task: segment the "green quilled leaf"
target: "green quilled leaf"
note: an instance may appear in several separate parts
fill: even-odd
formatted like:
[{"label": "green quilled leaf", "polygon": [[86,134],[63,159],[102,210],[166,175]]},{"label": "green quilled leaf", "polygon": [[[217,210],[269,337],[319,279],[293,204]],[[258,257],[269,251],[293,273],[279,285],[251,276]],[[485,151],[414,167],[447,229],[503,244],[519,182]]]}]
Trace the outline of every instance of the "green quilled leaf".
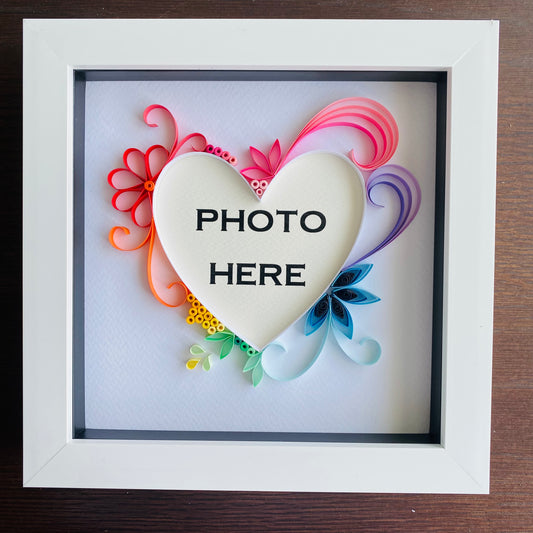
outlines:
[{"label": "green quilled leaf", "polygon": [[205,349],[201,346],[197,344],[195,344],[190,347],[190,351],[191,355],[196,356],[201,356],[207,353]]},{"label": "green quilled leaf", "polygon": [[261,361],[261,357],[260,355],[256,355],[254,356],[249,358],[243,368],[243,372],[247,372],[256,368],[256,367]]},{"label": "green quilled leaf", "polygon": [[210,358],[208,355],[203,361],[202,366],[203,370],[208,371],[209,371],[211,367]]},{"label": "green quilled leaf", "polygon": [[211,335],[206,336],[204,340],[211,341],[223,341],[231,337],[233,337],[233,333],[232,333],[228,331],[225,331],[221,332],[217,332]]},{"label": "green quilled leaf", "polygon": [[262,380],[263,378],[264,373],[263,368],[261,364],[259,364],[253,369],[252,376],[252,382],[254,387],[257,387]]},{"label": "green quilled leaf", "polygon": [[232,350],[234,345],[233,340],[233,338],[227,338],[222,344],[220,354],[220,358],[222,359],[226,357]]}]

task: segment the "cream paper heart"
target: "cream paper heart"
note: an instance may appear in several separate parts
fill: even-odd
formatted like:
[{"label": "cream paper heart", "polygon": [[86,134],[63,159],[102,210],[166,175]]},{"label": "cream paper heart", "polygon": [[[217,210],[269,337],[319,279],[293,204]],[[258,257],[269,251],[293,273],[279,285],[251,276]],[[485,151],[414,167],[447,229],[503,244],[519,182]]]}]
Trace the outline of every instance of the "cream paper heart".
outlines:
[{"label": "cream paper heart", "polygon": [[362,223],[365,203],[365,191],[362,176],[356,167],[345,157],[327,152],[312,152],[297,157],[281,169],[264,194],[260,201],[242,176],[230,165],[219,157],[204,153],[189,153],[175,159],[164,168],[157,181],[153,195],[153,215],[158,235],[167,257],[179,276],[202,304],[228,328],[255,348],[261,350],[306,312],[327,289],[339,271],[354,245]]}]

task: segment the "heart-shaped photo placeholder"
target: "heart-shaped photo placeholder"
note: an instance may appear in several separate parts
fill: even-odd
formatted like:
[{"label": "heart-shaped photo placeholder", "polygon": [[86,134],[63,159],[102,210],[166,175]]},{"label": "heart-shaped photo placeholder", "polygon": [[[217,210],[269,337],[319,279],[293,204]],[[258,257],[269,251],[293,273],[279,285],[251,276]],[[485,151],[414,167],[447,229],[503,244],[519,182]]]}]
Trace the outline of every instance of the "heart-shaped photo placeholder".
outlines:
[{"label": "heart-shaped photo placeholder", "polygon": [[261,350],[304,314],[327,289],[340,270],[356,241],[362,223],[365,206],[365,190],[363,178],[353,163],[343,156],[326,152],[311,152],[293,159],[280,170],[260,201],[238,171],[219,157],[203,153],[189,153],[175,159],[162,170],[153,193],[153,216],[160,241],[171,264],[188,288],[205,307],[232,331],[256,349]]}]

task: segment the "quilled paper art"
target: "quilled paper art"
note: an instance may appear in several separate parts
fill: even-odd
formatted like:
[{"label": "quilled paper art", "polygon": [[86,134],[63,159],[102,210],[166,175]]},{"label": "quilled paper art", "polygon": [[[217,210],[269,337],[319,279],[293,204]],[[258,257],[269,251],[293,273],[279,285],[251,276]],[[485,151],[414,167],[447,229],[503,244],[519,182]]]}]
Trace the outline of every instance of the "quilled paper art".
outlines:
[{"label": "quilled paper art", "polygon": [[197,324],[207,331],[209,335],[219,332],[224,331],[225,327],[213,314],[209,312],[193,294],[189,293],[186,298],[187,302],[190,303],[190,308],[185,321],[190,325]]},{"label": "quilled paper art", "polygon": [[[170,151],[160,145],[154,145],[148,148],[145,153],[135,148],[126,149],[122,158],[124,166],[113,170],[108,175],[108,184],[117,191],[112,198],[112,205],[117,210],[130,213],[133,225],[147,229],[136,242],[130,242],[131,230],[126,226],[116,226],[110,230],[109,241],[117,249],[123,251],[135,251],[148,244],[147,278],[151,291],[158,301],[170,307],[176,307],[184,303],[187,292],[185,285],[178,279],[175,273],[170,274],[174,279],[170,278],[166,286],[158,284],[153,270],[168,269],[168,262],[161,250],[153,220],[152,205],[152,198],[155,185],[162,170],[168,162],[181,153],[204,150],[207,143],[204,136],[197,133],[189,134],[179,141],[177,123],[169,111],[161,105],[151,105],[144,111],[144,121],[150,127],[157,127],[157,123],[151,122],[149,117],[157,113],[164,115],[173,124],[174,138]],[[172,294],[173,287],[179,289]]]},{"label": "quilled paper art", "polygon": [[[185,367],[210,370],[215,359],[226,359],[232,352],[241,358],[243,373],[250,376],[253,386],[258,386],[266,375],[277,381],[289,381],[302,375],[314,365],[330,335],[343,353],[357,364],[372,365],[382,356],[379,342],[369,337],[354,338],[357,318],[351,315],[358,306],[377,303],[381,300],[363,287],[373,265],[365,261],[400,236],[415,218],[421,203],[421,189],[415,177],[404,167],[390,163],[398,144],[399,133],[395,119],[385,107],[371,99],[354,97],[333,102],[313,116],[285,151],[277,138],[265,152],[250,145],[251,164],[237,171],[238,159],[227,149],[209,143],[200,132],[178,137],[178,124],[168,109],[158,105],[148,106],[143,121],[152,128],[159,124],[154,119],[170,121],[175,136],[169,148],[155,144],[143,152],[132,147],[123,154],[123,167],[110,171],[107,181],[116,191],[111,202],[114,208],[128,214],[137,239],[126,225],[112,228],[108,239],[119,250],[132,251],[148,245],[147,279],[155,299],[169,307],[190,304],[185,319],[205,342],[191,345]],[[366,209],[382,208],[373,198],[377,186],[391,190],[398,204],[395,222],[382,239],[362,254],[354,252]],[[305,322],[301,338],[320,336],[307,363],[295,371],[279,373],[267,364],[272,353],[283,353],[286,361],[292,356],[277,338],[301,318]],[[360,157],[357,145],[344,154],[320,151],[321,131],[334,131],[349,142],[351,131],[358,131],[372,146],[372,156]]]}]

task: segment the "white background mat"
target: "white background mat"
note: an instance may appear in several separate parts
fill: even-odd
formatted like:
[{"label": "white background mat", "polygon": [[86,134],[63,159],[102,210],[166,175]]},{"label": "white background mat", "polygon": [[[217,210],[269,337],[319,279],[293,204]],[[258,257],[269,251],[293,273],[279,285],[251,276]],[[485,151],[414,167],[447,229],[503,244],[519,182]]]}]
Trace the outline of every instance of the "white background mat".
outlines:
[{"label": "white background mat", "polygon": [[[86,87],[85,196],[85,376],[86,428],[106,429],[374,433],[427,433],[430,413],[435,169],[436,84],[416,82],[323,82],[174,81],[114,82],[88,82]],[[162,104],[176,116],[181,137],[197,131],[238,158],[238,169],[253,165],[247,149],[251,145],[265,152],[278,137],[284,152],[309,118],[334,100],[355,96],[371,97],[387,107],[398,122],[400,137],[398,148],[390,162],[404,166],[418,178],[422,191],[422,205],[414,222],[397,240],[365,261],[375,265],[360,286],[382,298],[380,302],[366,306],[349,306],[354,320],[354,341],[370,336],[382,344],[382,358],[372,367],[359,366],[347,358],[330,338],[314,367],[295,381],[278,382],[266,377],[257,389],[252,386],[250,374],[241,372],[246,356],[236,351],[223,361],[215,360],[210,371],[185,369],[192,343],[216,350],[218,344],[202,342],[204,329],[184,323],[188,305],[174,310],[159,304],[150,292],[146,278],[147,247],[135,252],[119,252],[109,245],[108,232],[115,225],[133,226],[129,214],[116,211],[110,204],[114,191],[106,182],[109,171],[122,165],[122,153],[131,146],[144,150],[153,144],[171,145],[170,133],[164,128],[148,128],[141,118],[147,105]],[[374,196],[388,205],[385,209],[369,208],[357,246],[361,254],[387,234],[398,205],[391,203],[392,196],[383,186]],[[330,149],[345,154],[352,148],[366,150],[369,143],[360,144],[361,137],[345,128],[323,135],[317,134],[305,144],[311,149]],[[291,357],[306,360],[316,339],[304,336],[298,322],[282,336]]]}]

